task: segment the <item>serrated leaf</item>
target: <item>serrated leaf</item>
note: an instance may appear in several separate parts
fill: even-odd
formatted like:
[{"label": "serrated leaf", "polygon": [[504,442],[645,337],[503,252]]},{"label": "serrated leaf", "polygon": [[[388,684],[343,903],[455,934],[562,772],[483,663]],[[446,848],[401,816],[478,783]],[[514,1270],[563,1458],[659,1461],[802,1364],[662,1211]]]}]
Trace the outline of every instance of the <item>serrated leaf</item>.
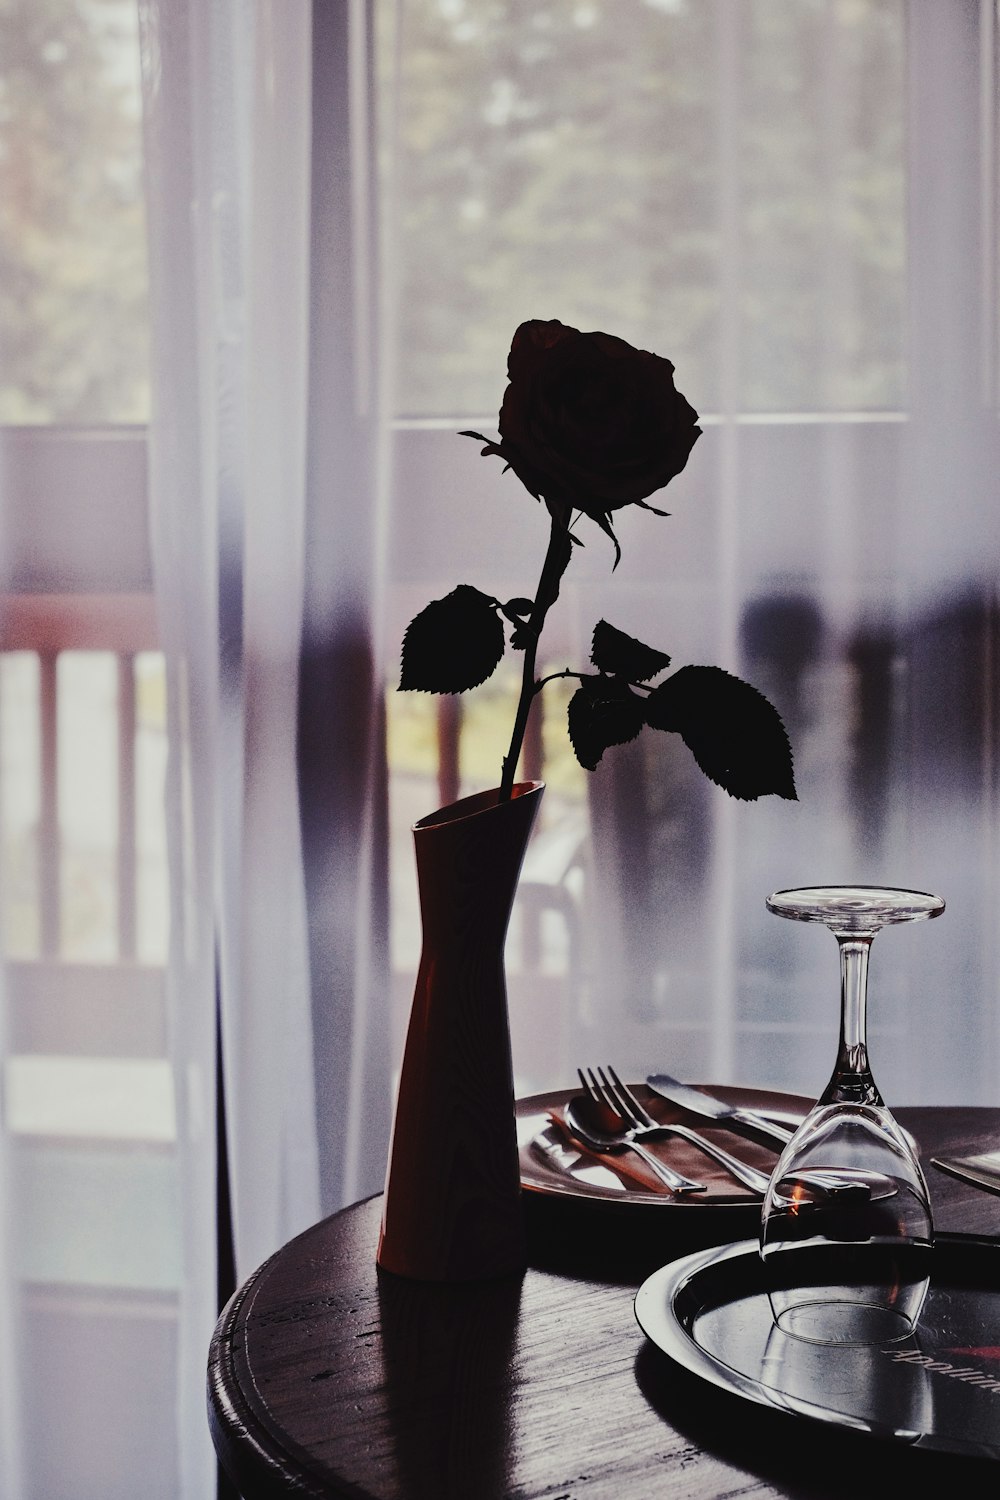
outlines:
[{"label": "serrated leaf", "polygon": [[585,769],[593,771],[609,746],[630,741],[638,735],[644,724],[644,705],[631,691],[614,686],[614,692],[599,693],[594,686],[600,679],[586,679],[570,700],[568,707],[568,727],[570,740],[579,763]]},{"label": "serrated leaf", "polygon": [[441,693],[459,693],[479,685],[490,676],[503,656],[505,644],[503,624],[495,601],[470,585],[459,585],[448,595],[427,605],[411,622],[405,634],[402,647],[400,689]]},{"label": "serrated leaf", "polygon": [[595,626],[592,639],[591,661],[600,671],[618,675],[631,682],[646,682],[668,666],[671,658],[621,631],[602,619]]},{"label": "serrated leaf", "polygon": [[771,794],[797,801],[790,744],[780,715],[756,688],[719,668],[693,666],[680,669],[650,693],[644,704],[646,722],[653,727],[680,734],[703,773],[737,800],[752,800]]}]

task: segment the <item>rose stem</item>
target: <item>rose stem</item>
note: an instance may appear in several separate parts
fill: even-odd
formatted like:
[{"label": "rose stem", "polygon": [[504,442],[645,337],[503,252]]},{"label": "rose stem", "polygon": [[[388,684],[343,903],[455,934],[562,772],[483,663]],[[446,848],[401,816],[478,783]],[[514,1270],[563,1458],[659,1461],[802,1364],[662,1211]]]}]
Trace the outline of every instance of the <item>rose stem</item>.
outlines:
[{"label": "rose stem", "polygon": [[498,802],[510,801],[531,704],[535,691],[535,674],[538,643],[548,610],[558,597],[560,580],[568,565],[572,551],[567,514],[564,518],[552,517],[549,541],[532,610],[525,628],[527,643],[525,647],[521,688],[509,750],[503,762]]}]

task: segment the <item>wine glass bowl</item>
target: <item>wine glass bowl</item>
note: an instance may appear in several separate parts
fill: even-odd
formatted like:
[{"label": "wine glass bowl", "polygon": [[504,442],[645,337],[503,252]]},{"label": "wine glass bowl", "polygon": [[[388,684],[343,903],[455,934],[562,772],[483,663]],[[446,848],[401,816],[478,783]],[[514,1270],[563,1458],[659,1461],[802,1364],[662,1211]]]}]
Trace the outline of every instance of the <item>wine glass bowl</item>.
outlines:
[{"label": "wine glass bowl", "polygon": [[[840,1039],[830,1083],[778,1158],[764,1201],[760,1229],[760,1248],[773,1318],[781,1332],[816,1343],[858,1345],[891,1342],[907,1337],[916,1327],[929,1282],[933,1229],[928,1190],[913,1144],[886,1106],[872,1077],[867,1048],[867,978],[869,949],[877,932],[886,925],[935,917],[945,908],[941,898],[922,892],[869,886],[821,886],[773,893],[765,903],[772,913],[795,920],[818,922],[830,928],[838,942],[841,972]],[[839,1171],[881,1187],[877,1190],[824,1195],[802,1191],[803,1173]]]}]

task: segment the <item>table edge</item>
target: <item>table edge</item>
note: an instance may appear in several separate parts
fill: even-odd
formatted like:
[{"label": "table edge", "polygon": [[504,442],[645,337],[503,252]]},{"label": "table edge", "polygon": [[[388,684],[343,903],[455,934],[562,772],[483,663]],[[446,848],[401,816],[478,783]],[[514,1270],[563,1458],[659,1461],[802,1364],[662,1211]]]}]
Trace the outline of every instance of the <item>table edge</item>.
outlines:
[{"label": "table edge", "polygon": [[309,1457],[298,1445],[282,1442],[271,1427],[262,1430],[260,1415],[246,1395],[236,1350],[243,1318],[274,1262],[295,1242],[321,1233],[329,1222],[383,1195],[375,1193],[324,1217],[295,1236],[266,1259],[232,1294],[219,1316],[209,1344],[206,1384],[207,1417],[212,1444],[226,1473],[239,1488],[241,1500],[272,1500],[277,1490],[308,1500],[328,1500],[339,1493],[347,1500],[369,1500],[366,1492],[342,1480],[333,1488],[329,1474],[321,1479]]}]

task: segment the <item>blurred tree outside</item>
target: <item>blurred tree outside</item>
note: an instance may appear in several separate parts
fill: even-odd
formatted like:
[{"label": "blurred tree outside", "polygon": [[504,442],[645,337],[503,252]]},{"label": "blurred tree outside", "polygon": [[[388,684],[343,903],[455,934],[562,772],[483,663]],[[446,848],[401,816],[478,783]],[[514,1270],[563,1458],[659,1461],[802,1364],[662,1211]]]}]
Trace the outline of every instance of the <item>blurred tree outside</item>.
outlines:
[{"label": "blurred tree outside", "polygon": [[7,424],[142,422],[148,417],[148,314],[136,0],[0,0],[0,421]]},{"label": "blurred tree outside", "polygon": [[[736,344],[738,405],[747,412],[897,409],[904,400],[903,0],[741,0],[736,85],[724,68],[714,6],[695,0],[407,0],[381,7],[383,159],[392,162],[384,208],[396,276],[397,414],[416,416],[495,413],[511,332],[526,317],[556,317],[585,328],[600,326],[673,359],[698,410],[719,410],[724,400],[722,366]],[[146,276],[135,0],[0,0],[0,422],[144,422],[148,411]],[[735,179],[737,201],[723,201]]]},{"label": "blurred tree outside", "polygon": [[[898,408],[903,391],[904,200],[902,155],[904,8],[900,0],[740,0],[736,98],[724,67],[714,7],[699,0],[409,0],[384,12],[383,120],[397,303],[397,412],[415,417],[496,411],[511,332],[525,318],[557,318],[585,329],[599,327],[673,359],[680,386],[701,411],[720,410],[723,339],[739,346],[738,401],[745,412]],[[722,201],[734,179],[739,185],[735,207]],[[833,327],[820,313],[832,304],[839,310]],[[822,80],[839,80],[835,96]]]}]

